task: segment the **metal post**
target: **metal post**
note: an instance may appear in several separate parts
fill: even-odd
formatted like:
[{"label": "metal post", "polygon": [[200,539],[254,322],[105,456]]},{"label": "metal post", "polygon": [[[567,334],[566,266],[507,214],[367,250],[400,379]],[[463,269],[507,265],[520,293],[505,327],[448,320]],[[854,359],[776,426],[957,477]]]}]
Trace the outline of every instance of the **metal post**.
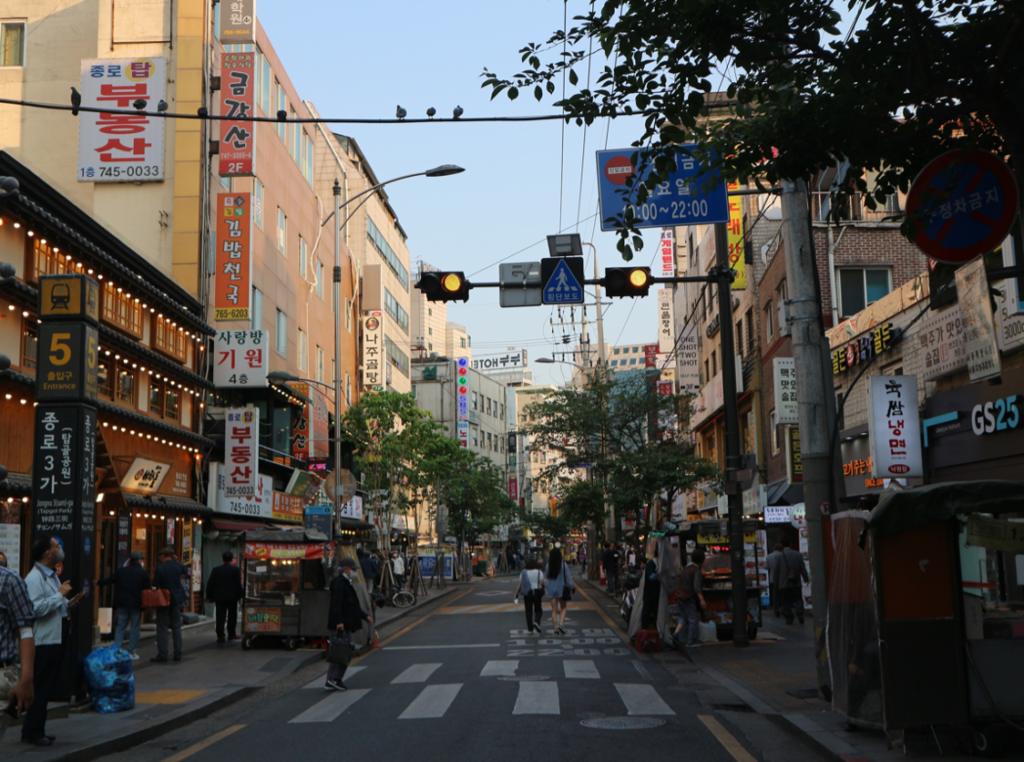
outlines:
[{"label": "metal post", "polygon": [[821,514],[822,506],[829,507],[831,474],[829,451],[828,401],[832,393],[831,383],[826,385],[825,369],[826,361],[819,311],[819,297],[815,281],[815,263],[809,232],[806,202],[806,185],[803,180],[783,180],[781,199],[786,270],[789,288],[790,327],[798,389],[798,412],[812,597],[812,613],[815,631],[815,653],[819,686],[828,686],[831,682],[824,636],[827,614],[827,600]]},{"label": "metal post", "polygon": [[[599,282],[594,284],[597,331],[598,335],[598,368],[594,375],[600,384],[605,380],[605,371],[607,360],[604,341],[603,322],[603,310],[601,302],[601,287]],[[605,512],[609,518],[606,527],[606,535],[609,541],[614,541],[616,537],[616,521],[614,504],[610,504],[605,500]],[[597,250],[593,244],[587,244],[593,249],[594,261],[594,274],[595,280],[600,281],[600,273]],[[604,447],[602,443],[602,455],[604,455]]]},{"label": "metal post", "polygon": [[720,223],[715,225],[715,241],[720,324],[724,406],[725,410],[725,443],[726,465],[724,484],[728,500],[728,512],[731,566],[733,625],[733,646],[739,648],[748,647],[749,641],[746,624],[747,606],[743,532],[742,502],[737,475],[740,465],[741,455],[734,339],[732,315],[731,273],[728,252],[727,226]]},{"label": "metal post", "polygon": [[333,285],[334,314],[335,318],[335,364],[333,381],[335,398],[335,461],[334,465],[335,477],[335,489],[334,502],[335,522],[341,517],[342,496],[341,481],[342,461],[340,433],[340,420],[342,412],[342,384],[341,380],[342,358],[342,345],[341,336],[342,324],[341,275],[341,219],[340,215],[341,185],[336,177],[333,188],[335,227]]}]

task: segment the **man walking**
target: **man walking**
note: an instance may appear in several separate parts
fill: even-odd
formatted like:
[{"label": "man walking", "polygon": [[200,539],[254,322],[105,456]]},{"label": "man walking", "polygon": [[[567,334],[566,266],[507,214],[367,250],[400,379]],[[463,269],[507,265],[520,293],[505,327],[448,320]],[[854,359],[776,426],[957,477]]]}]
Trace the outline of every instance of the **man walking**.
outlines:
[{"label": "man walking", "polygon": [[357,555],[359,558],[359,563],[367,590],[367,594],[372,594],[377,571],[377,566],[375,557],[371,554],[366,552],[363,548],[357,548]]},{"label": "man walking", "polygon": [[605,543],[605,551],[602,557],[602,563],[605,570],[607,586],[608,593],[615,593],[618,588],[618,584],[619,566],[621,555],[615,544],[609,543]]},{"label": "man walking", "polygon": [[705,559],[705,553],[702,548],[697,548],[690,556],[690,562],[683,568],[680,587],[676,594],[677,604],[681,612],[679,625],[673,635],[679,635],[684,624],[687,630],[687,648],[694,648],[702,645],[699,636],[699,612],[707,609],[702,589],[702,565]]},{"label": "man walking", "polygon": [[770,598],[775,618],[781,618],[781,583],[787,578],[783,548],[780,543],[776,543],[773,548],[773,552],[768,555],[766,560],[769,577]]},{"label": "man walking", "polygon": [[54,738],[45,734],[48,701],[58,677],[62,658],[62,644],[69,627],[69,612],[82,598],[82,592],[68,599],[72,587],[70,582],[60,582],[56,572],[56,566],[64,561],[64,552],[56,538],[44,537],[35,542],[31,550],[32,569],[26,577],[25,582],[36,616],[34,626],[35,654],[33,687],[35,697],[22,725],[22,741],[38,746],[51,746]]},{"label": "man walking", "polygon": [[234,556],[231,550],[222,552],[223,565],[213,568],[208,581],[205,600],[215,604],[215,622],[217,643],[225,643],[225,620],[227,624],[227,634],[231,641],[239,639],[237,632],[237,618],[238,604],[244,597],[244,590],[242,585],[238,566],[232,563]]},{"label": "man walking", "polygon": [[187,573],[185,567],[174,559],[173,547],[165,547],[159,552],[160,564],[154,571],[153,584],[157,589],[164,589],[169,592],[170,606],[157,608],[157,656],[152,658],[151,662],[168,662],[168,628],[172,632],[174,652],[173,659],[177,663],[182,659],[181,608],[188,598],[182,586],[182,579]]},{"label": "man walking", "polygon": [[[364,621],[372,624],[371,618],[361,608],[354,584],[358,577],[358,566],[355,560],[349,557],[340,559],[339,572],[332,581],[330,587],[330,603],[328,615],[328,630],[347,638],[351,647],[353,634],[360,630]],[[343,691],[348,689],[343,683],[343,677],[348,665],[331,663],[329,667],[324,690],[333,691]]]},{"label": "man walking", "polygon": [[[14,703],[16,708],[13,714],[19,717],[33,704],[34,684],[35,644],[33,626],[36,616],[26,584],[18,575],[7,569],[0,569],[0,702],[4,707]],[[7,728],[14,716],[8,712],[0,712],[0,740],[2,740]]]},{"label": "man walking", "polygon": [[787,536],[781,540],[784,563],[784,575],[781,580],[783,615],[787,624],[792,624],[794,620],[794,607],[796,611],[796,616],[800,624],[804,624],[804,608],[802,590],[802,583],[810,580],[802,555],[790,547],[792,541]]},{"label": "man walking", "polygon": [[395,550],[392,557],[392,568],[395,580],[396,587],[400,590],[402,588],[405,574],[405,564],[401,553]]},{"label": "man walking", "polygon": [[111,576],[97,581],[99,585],[115,584],[113,604],[117,616],[113,643],[118,648],[122,647],[125,631],[130,627],[128,650],[131,660],[139,660],[136,650],[140,638],[142,607],[142,592],[151,588],[150,574],[141,565],[145,555],[140,551],[133,551],[127,565],[117,568]]}]

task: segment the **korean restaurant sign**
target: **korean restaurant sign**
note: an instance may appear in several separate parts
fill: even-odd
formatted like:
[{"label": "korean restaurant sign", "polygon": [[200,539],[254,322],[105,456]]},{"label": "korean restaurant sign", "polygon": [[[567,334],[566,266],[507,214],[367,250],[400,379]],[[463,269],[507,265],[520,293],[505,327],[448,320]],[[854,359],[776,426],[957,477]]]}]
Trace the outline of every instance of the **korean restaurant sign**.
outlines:
[{"label": "korean restaurant sign", "polygon": [[661,277],[674,277],[676,273],[674,228],[668,228],[662,230],[659,248],[659,255],[661,263]]},{"label": "korean restaurant sign", "polygon": [[267,385],[267,359],[266,331],[219,331],[214,340],[214,383],[217,388],[227,387],[244,388],[263,387]]},{"label": "korean restaurant sign", "polygon": [[658,305],[659,327],[658,339],[659,343],[659,352],[663,354],[671,354],[675,348],[673,291],[671,287],[667,287],[658,291]]},{"label": "korean restaurant sign", "polygon": [[983,258],[979,258],[958,268],[955,275],[958,297],[964,320],[966,337],[965,350],[970,381],[975,382],[999,376],[1002,369],[993,310],[989,296],[989,285]]},{"label": "korean restaurant sign", "polygon": [[[83,60],[81,64],[81,105],[85,107],[137,111],[131,114],[118,114],[106,112],[82,112],[78,115],[79,135],[77,181],[82,182],[147,182],[164,180],[165,118],[151,115],[166,96],[166,62],[163,57],[149,58]],[[140,99],[146,103],[143,109],[136,110],[133,104]]]},{"label": "korean restaurant sign", "polygon": [[224,52],[222,56],[220,102],[220,116],[230,117],[220,122],[219,173],[222,177],[233,176],[252,176],[254,172],[253,164],[254,158],[255,123],[248,121],[235,121],[231,117],[250,117],[255,115],[255,76],[256,56],[254,52],[238,53]]},{"label": "korean restaurant sign", "polygon": [[[736,276],[732,284],[733,291],[746,289],[746,281],[744,247],[743,212],[741,197],[737,196],[728,197],[729,219],[727,230],[728,255],[730,268],[736,272]],[[727,184],[728,191],[734,191],[739,190],[739,183],[735,181]]]},{"label": "korean restaurant sign", "polygon": [[795,367],[795,358],[789,358],[775,357],[773,361],[775,407],[777,415],[777,424],[799,424]]},{"label": "korean restaurant sign", "polygon": [[895,339],[892,323],[886,323],[875,328],[865,335],[854,340],[839,349],[832,352],[831,357],[833,374],[835,375],[846,371],[862,363],[870,361],[877,355],[889,349],[894,345]]},{"label": "korean restaurant sign", "polygon": [[226,498],[252,497],[256,495],[258,470],[259,424],[259,409],[254,407],[228,408],[226,412],[225,425],[225,482],[224,493]]},{"label": "korean restaurant sign", "polygon": [[210,489],[208,495],[208,503],[213,510],[218,513],[247,517],[254,517],[270,519],[272,515],[273,495],[273,481],[271,477],[260,474],[257,475],[257,487],[253,495],[234,498],[230,498],[225,495],[226,479],[226,468],[224,464],[213,462],[210,466],[210,475],[211,485],[216,484],[215,488]]},{"label": "korean restaurant sign", "polygon": [[307,461],[312,457],[326,458],[329,453],[329,428],[328,411],[330,404],[329,398],[315,386],[305,382],[290,382],[289,386],[313,401],[304,405],[302,413],[293,418],[293,456]]},{"label": "korean restaurant sign", "polygon": [[909,375],[899,376],[871,376],[868,399],[870,412],[869,443],[871,462],[871,477],[923,477],[921,434],[918,407],[917,376]]},{"label": "korean restaurant sign", "polygon": [[256,19],[255,4],[256,0],[223,0],[220,4],[220,13],[219,38],[222,44],[232,44],[255,43],[255,27]]},{"label": "korean restaurant sign", "polygon": [[304,509],[307,502],[303,497],[291,495],[276,490],[273,492],[272,513],[273,520],[281,520],[302,523],[304,516]]},{"label": "korean restaurant sign", "polygon": [[659,345],[655,344],[648,345],[643,345],[645,360],[645,367],[656,367],[657,363],[657,357],[659,349]]},{"label": "korean restaurant sign", "polygon": [[382,313],[378,311],[373,311],[365,314],[362,321],[363,329],[363,344],[362,371],[363,387],[365,391],[382,391],[384,387],[384,380],[382,372],[383,358],[382,319]]},{"label": "korean restaurant sign", "polygon": [[121,482],[122,489],[132,492],[151,494],[156,493],[171,469],[171,464],[155,461],[140,457],[136,457]]},{"label": "korean restaurant sign", "polygon": [[214,292],[214,320],[219,321],[250,320],[251,278],[251,193],[217,193],[216,217],[217,235]]}]

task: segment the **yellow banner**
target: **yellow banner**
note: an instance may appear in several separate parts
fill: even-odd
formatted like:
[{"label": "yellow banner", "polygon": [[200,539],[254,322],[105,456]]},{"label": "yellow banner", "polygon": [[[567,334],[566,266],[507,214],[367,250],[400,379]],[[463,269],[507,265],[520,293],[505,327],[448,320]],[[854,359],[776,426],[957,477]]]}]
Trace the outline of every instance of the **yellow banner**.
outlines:
[{"label": "yellow banner", "polygon": [[[737,196],[731,196],[727,199],[729,204],[728,247],[730,267],[738,273],[732,284],[732,290],[744,290],[746,286],[744,248],[743,213],[741,197]],[[739,182],[732,182],[727,185],[729,191],[740,190]]]},{"label": "yellow banner", "polygon": [[[710,533],[698,533],[697,538],[697,543],[701,545],[730,545],[730,540],[728,534]],[[756,540],[756,532],[744,532],[744,543],[754,543]]]}]

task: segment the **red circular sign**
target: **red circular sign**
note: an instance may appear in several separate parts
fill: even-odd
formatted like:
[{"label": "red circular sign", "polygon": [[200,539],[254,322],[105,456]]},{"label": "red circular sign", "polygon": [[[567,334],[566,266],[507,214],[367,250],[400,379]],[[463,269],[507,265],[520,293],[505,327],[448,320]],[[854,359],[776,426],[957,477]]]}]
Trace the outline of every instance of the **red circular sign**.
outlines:
[{"label": "red circular sign", "polygon": [[628,179],[633,175],[635,170],[628,156],[622,155],[617,155],[610,158],[606,164],[604,169],[604,173],[608,181],[616,185],[625,185]]},{"label": "red circular sign", "polygon": [[937,261],[955,265],[969,261],[992,250],[1006,238],[1016,217],[1019,200],[1018,189],[1012,172],[1000,158],[988,152],[977,150],[969,151],[953,150],[936,157],[919,173],[908,194],[906,208],[914,234],[913,241],[925,254]]}]

